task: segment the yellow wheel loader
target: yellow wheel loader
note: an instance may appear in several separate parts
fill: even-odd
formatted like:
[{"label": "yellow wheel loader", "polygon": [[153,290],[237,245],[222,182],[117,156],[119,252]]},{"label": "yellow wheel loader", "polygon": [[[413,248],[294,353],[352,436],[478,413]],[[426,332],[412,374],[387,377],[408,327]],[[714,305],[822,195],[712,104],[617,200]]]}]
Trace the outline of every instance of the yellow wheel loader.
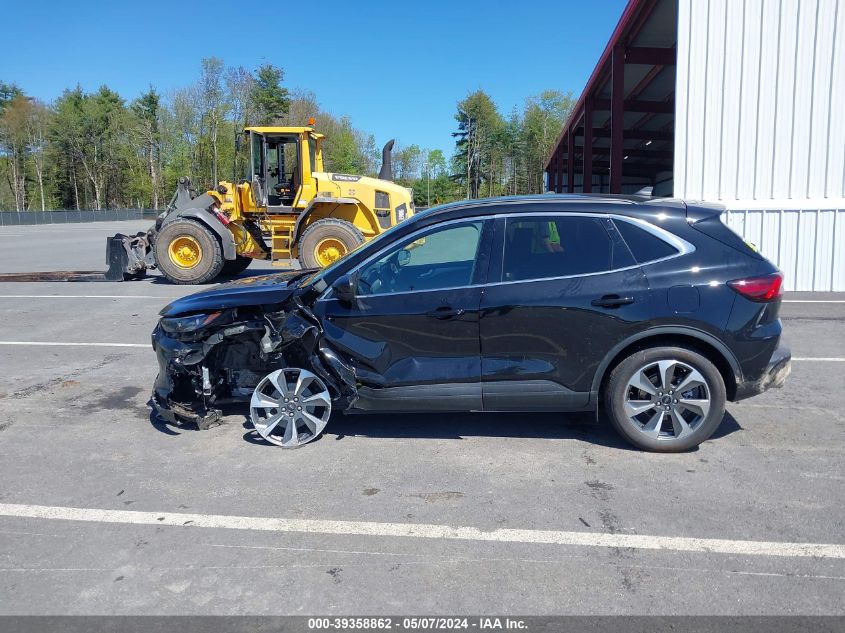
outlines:
[{"label": "yellow wheel loader", "polygon": [[240,148],[242,138],[247,141],[250,157],[249,176],[237,183],[222,181],[213,190],[197,195],[187,178],[180,179],[173,199],[148,232],[133,236],[117,235],[108,240],[106,279],[128,279],[142,277],[148,268],[157,268],[171,282],[179,284],[199,284],[209,282],[221,275],[234,275],[246,269],[253,259],[271,260],[273,264],[288,265],[297,258],[304,269],[325,267],[365,242],[414,214],[411,191],[392,182],[391,155],[393,140],[385,144],[380,178],[324,172],[321,144],[325,137],[310,127],[249,127],[235,144]]}]

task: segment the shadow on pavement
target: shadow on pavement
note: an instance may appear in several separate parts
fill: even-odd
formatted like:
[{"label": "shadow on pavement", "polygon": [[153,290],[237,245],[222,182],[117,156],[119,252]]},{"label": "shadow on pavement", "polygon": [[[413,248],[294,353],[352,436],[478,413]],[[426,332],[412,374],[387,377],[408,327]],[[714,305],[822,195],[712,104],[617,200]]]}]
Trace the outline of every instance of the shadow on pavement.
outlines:
[{"label": "shadow on pavement", "polygon": [[[548,439],[572,439],[607,447],[634,451],[638,450],[622,439],[605,419],[597,420],[593,412],[564,413],[431,413],[334,414],[323,435],[315,440],[342,440],[349,435],[377,438],[463,439],[467,437],[500,437]],[[228,405],[223,408],[223,417],[243,416],[244,440],[252,444],[266,446],[270,445],[254,431],[243,406]],[[718,439],[743,429],[734,416],[726,412],[721,424],[710,439]],[[169,435],[179,435],[181,430],[198,430],[191,426],[171,425],[158,418],[151,410],[150,421],[156,430]]]}]

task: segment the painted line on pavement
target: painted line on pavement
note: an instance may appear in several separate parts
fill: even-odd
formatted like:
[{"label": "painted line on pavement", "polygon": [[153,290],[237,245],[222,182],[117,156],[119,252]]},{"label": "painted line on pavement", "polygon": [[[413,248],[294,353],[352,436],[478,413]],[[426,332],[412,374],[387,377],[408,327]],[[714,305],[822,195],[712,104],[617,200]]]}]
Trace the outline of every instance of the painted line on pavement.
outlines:
[{"label": "painted line on pavement", "polygon": [[782,303],[809,303],[832,304],[841,304],[845,303],[845,300],[782,300]]},{"label": "painted line on pavement", "polygon": [[486,531],[473,527],[427,524],[270,518],[223,515],[153,512],[15,504],[0,504],[0,516],[10,517],[115,524],[123,524],[281,532],[333,535],[349,535],[457,540],[467,541],[541,544],[712,553],[749,556],[802,557],[845,559],[845,544],[832,544],[715,539],[529,529],[498,529]]},{"label": "painted line on pavement", "polygon": [[143,344],[137,343],[114,343],[92,342],[38,342],[16,341],[0,341],[0,345],[15,346],[66,346],[70,347],[75,346],[100,347],[142,348],[149,348],[152,346],[148,343]]},{"label": "painted line on pavement", "polygon": [[178,297],[166,297],[143,295],[12,295],[0,294],[0,299],[8,298],[25,299],[34,299],[38,298],[55,299],[71,299],[75,298],[88,299],[156,299],[164,301],[170,301]]},{"label": "painted line on pavement", "polygon": [[[130,343],[81,342],[62,342],[40,341],[0,341],[0,345],[15,346],[79,346],[102,347],[148,348],[150,344]],[[808,362],[845,362],[845,357],[793,357],[791,361]]]}]

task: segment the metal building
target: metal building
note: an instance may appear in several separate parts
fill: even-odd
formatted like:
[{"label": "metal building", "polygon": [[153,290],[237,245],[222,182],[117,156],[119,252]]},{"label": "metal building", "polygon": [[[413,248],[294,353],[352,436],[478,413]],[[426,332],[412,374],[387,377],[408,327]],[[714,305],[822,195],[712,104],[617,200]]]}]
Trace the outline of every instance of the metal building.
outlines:
[{"label": "metal building", "polygon": [[555,144],[546,164],[547,189],[559,192],[631,193],[652,186],[653,194],[719,202],[727,207],[725,221],[785,271],[787,290],[845,290],[845,0],[630,0],[583,92]]}]

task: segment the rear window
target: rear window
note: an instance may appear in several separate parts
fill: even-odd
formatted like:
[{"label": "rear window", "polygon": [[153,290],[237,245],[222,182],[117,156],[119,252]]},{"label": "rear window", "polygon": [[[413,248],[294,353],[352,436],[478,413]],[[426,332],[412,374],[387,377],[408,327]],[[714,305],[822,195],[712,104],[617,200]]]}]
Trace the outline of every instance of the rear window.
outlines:
[{"label": "rear window", "polygon": [[630,222],[615,219],[614,223],[637,261],[640,264],[668,257],[677,254],[678,250],[667,242],[646,230]]},{"label": "rear window", "polygon": [[564,277],[602,272],[635,265],[623,243],[614,240],[605,227],[606,219],[577,216],[550,216],[507,218],[503,264],[503,281]]}]

